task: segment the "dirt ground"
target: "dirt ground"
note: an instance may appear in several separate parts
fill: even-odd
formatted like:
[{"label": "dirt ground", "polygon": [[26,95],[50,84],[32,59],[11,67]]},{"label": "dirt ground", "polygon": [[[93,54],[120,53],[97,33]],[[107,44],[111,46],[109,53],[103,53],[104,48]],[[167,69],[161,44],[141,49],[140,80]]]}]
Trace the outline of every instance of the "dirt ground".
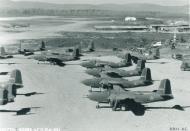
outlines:
[{"label": "dirt ground", "polygon": [[[146,66],[150,68],[152,73],[152,77],[154,81],[153,85],[146,87],[133,88],[132,90],[138,90],[151,91],[157,89],[161,80],[167,78],[171,80],[172,91],[175,98],[172,100],[164,102],[159,102],[147,104],[148,107],[171,107],[177,104],[186,107],[185,111],[181,111],[173,109],[151,109],[145,112],[144,116],[135,116],[131,111],[118,111],[114,112],[108,108],[95,109],[96,103],[84,97],[88,94],[89,88],[81,83],[82,80],[93,77],[85,74],[85,69],[78,64],[83,60],[93,58],[95,57],[92,55],[84,55],[81,60],[69,62],[67,66],[63,67],[55,66],[47,64],[37,64],[36,60],[27,59],[22,56],[17,56],[13,59],[5,60],[0,60],[0,63],[7,62],[16,62],[17,64],[8,65],[2,64],[0,65],[1,71],[9,71],[16,68],[21,70],[23,79],[24,88],[18,90],[18,93],[27,93],[32,92],[45,93],[29,97],[21,96],[22,95],[17,96],[14,103],[10,103],[4,106],[0,106],[0,110],[18,110],[22,108],[30,107],[32,108],[31,112],[32,114],[20,116],[15,116],[15,112],[0,112],[0,127],[59,127],[66,131],[122,131],[131,130],[140,131],[144,130],[151,131],[170,131],[170,128],[179,128],[180,130],[183,128],[190,130],[190,110],[188,107],[190,104],[189,98],[190,94],[190,85],[189,81],[190,77],[190,72],[184,72],[180,70],[181,61],[176,60],[169,58],[162,58],[158,60],[154,60],[146,62]],[[116,62],[120,61],[120,59],[114,56],[102,56],[97,59],[108,60]],[[135,65],[124,69],[129,70],[135,68]],[[135,79],[134,77],[129,79]]]}]

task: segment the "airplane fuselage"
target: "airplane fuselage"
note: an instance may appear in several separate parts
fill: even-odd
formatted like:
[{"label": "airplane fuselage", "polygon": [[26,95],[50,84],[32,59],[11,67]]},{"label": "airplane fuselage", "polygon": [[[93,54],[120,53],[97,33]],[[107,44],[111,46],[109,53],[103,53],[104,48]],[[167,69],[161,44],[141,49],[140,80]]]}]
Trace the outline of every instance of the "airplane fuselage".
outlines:
[{"label": "airplane fuselage", "polygon": [[132,70],[128,71],[119,69],[111,68],[106,69],[104,68],[92,68],[94,69],[89,69],[85,72],[88,74],[96,77],[100,77],[101,75],[99,74],[103,71],[111,77],[114,76],[116,76],[116,74],[121,77],[125,77],[138,76],[141,74],[141,71],[136,70]]},{"label": "airplane fuselage", "polygon": [[93,88],[97,88],[101,87],[101,82],[108,83],[115,83],[119,84],[124,88],[132,88],[140,86],[144,86],[152,84],[152,82],[151,81],[147,81],[139,79],[139,80],[128,81],[127,79],[119,78],[114,78],[109,77],[105,78],[97,78],[84,80],[83,83],[84,84],[88,86],[95,87]]},{"label": "airplane fuselage", "polygon": [[121,62],[117,63],[105,61],[94,60],[90,60],[92,61],[82,63],[81,65],[84,67],[89,68],[95,68],[109,66],[113,68],[117,68],[130,66],[133,64],[129,63]]},{"label": "airplane fuselage", "polygon": [[135,102],[143,104],[148,103],[160,101],[164,101],[168,100],[173,99],[173,96],[171,95],[162,95],[156,92],[135,92],[127,91],[123,92],[112,90],[111,91],[105,90],[106,91],[94,92],[90,92],[90,95],[88,97],[90,100],[95,101],[99,103],[105,103],[105,102],[109,103],[111,101],[117,101],[115,100],[122,102],[126,103],[125,102],[125,100],[129,99],[131,100],[132,98]]}]

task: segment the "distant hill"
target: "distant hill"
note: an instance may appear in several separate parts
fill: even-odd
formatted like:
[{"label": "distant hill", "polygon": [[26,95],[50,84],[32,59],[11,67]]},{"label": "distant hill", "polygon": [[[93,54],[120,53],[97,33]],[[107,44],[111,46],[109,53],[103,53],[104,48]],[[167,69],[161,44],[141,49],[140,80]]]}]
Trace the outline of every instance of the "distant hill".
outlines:
[{"label": "distant hill", "polygon": [[33,10],[37,9],[46,10],[85,10],[100,10],[104,11],[121,12],[156,12],[163,13],[182,14],[187,14],[188,12],[188,5],[180,6],[164,6],[153,4],[135,4],[137,3],[129,4],[103,4],[99,5],[81,4],[54,4],[50,3],[34,2],[22,2],[24,1],[15,2],[8,0],[0,0],[0,10],[6,12],[6,10],[28,10],[33,9]]}]

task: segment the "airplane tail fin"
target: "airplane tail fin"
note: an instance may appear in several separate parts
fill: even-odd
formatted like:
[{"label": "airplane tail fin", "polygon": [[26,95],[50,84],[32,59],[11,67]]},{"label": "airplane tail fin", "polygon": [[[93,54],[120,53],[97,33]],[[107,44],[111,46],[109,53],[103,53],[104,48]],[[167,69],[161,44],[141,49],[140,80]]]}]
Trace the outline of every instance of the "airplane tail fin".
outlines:
[{"label": "airplane tail fin", "polygon": [[150,68],[144,68],[142,72],[141,77],[140,79],[146,81],[152,81],[151,72]]},{"label": "airplane tail fin", "polygon": [[79,49],[79,54],[83,53],[82,52],[82,45],[80,44],[75,47]]},{"label": "airplane tail fin", "polygon": [[4,105],[8,103],[8,90],[4,88],[0,88],[0,105]]},{"label": "airplane tail fin", "polygon": [[159,48],[156,48],[154,51],[154,57],[158,59],[159,57],[160,59],[160,52]]},{"label": "airplane tail fin", "polygon": [[80,54],[80,52],[79,48],[75,48],[73,51],[73,54],[72,54],[74,58],[79,58]]},{"label": "airplane tail fin", "polygon": [[10,81],[9,82],[13,84],[18,88],[22,88],[23,87],[22,76],[21,71],[17,69],[16,69],[12,71],[10,77]]},{"label": "airplane tail fin", "polygon": [[94,48],[94,42],[91,42],[88,47],[89,52],[90,51],[94,51],[95,46]]},{"label": "airplane tail fin", "polygon": [[143,60],[138,60],[137,63],[136,70],[138,71],[142,71],[145,67],[145,61]]},{"label": "airplane tail fin", "polygon": [[156,92],[163,95],[171,95],[172,93],[170,81],[169,79],[163,79],[162,81],[161,79],[160,85],[157,91]]},{"label": "airplane tail fin", "polygon": [[20,42],[18,50],[19,54],[22,50],[22,44]]},{"label": "airplane tail fin", "polygon": [[124,62],[127,64],[132,65],[132,57],[130,53],[126,53],[128,54],[125,54],[125,58]]},{"label": "airplane tail fin", "polygon": [[1,47],[1,56],[2,56],[6,55],[5,48],[3,47]]},{"label": "airplane tail fin", "polygon": [[43,40],[41,44],[40,50],[43,51],[46,49],[45,44],[45,42]]}]

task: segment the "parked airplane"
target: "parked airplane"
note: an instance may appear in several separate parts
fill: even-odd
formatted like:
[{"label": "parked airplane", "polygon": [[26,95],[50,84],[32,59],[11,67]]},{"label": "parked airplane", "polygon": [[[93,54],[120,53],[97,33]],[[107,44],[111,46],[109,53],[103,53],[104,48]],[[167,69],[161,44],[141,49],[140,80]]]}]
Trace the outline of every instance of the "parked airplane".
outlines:
[{"label": "parked airplane", "polygon": [[181,65],[180,68],[182,71],[190,71],[190,61],[188,60],[183,60]]},{"label": "parked airplane", "polygon": [[139,59],[144,60],[151,60],[160,59],[160,53],[159,48],[155,48],[155,49],[152,50],[154,51],[148,51],[150,52],[146,55],[137,53],[134,53],[130,54],[132,55],[132,59],[134,63],[138,63],[137,62]]},{"label": "parked airplane", "polygon": [[18,52],[20,54],[22,54],[26,56],[32,55],[35,53],[33,52],[41,51],[45,51],[46,49],[45,43],[46,42],[42,41],[41,46],[39,49],[24,49],[22,50],[21,42],[20,45]]},{"label": "parked airplane", "polygon": [[[87,48],[85,48],[84,47],[82,40],[79,45],[76,46],[80,49],[79,50],[81,55],[83,54],[81,53],[88,53],[96,51],[95,50],[94,42],[93,41],[88,44]],[[85,46],[86,47],[86,43]]]},{"label": "parked airplane", "polygon": [[36,55],[33,57],[34,59],[40,61],[44,62],[46,61],[56,65],[62,66],[66,65],[62,62],[69,61],[78,60],[79,58],[79,49],[77,48],[75,49],[74,49],[72,54],[52,54],[48,53]]},{"label": "parked airplane", "polygon": [[[158,89],[151,92],[137,91],[127,91],[122,88],[120,84],[110,84],[108,88],[108,90],[106,90],[99,92],[90,92],[90,93],[87,97],[91,100],[98,102],[97,108],[100,108],[99,103],[110,103],[110,105],[113,111],[115,111],[119,108],[120,110],[123,106],[125,109],[126,110],[130,110],[136,115],[143,115],[145,112],[145,106],[141,104],[144,104],[154,102],[162,101],[166,101],[174,98],[172,94],[171,88],[170,81],[169,79],[166,79],[162,80]],[[176,108],[178,107],[173,107]]]},{"label": "parked airplane", "polygon": [[96,77],[100,77],[101,76],[100,74],[102,71],[108,75],[108,76],[112,77],[116,77],[116,76],[120,77],[124,77],[137,76],[141,75],[142,71],[145,67],[145,61],[143,60],[138,60],[136,68],[133,70],[128,71],[120,69],[112,68],[108,66],[107,68],[107,66],[104,68],[99,68],[87,69],[86,72],[88,74]]},{"label": "parked airplane", "polygon": [[0,59],[4,59],[13,58],[13,55],[6,53],[6,52],[4,47],[1,47]]},{"label": "parked airplane", "polygon": [[40,51],[44,51],[46,49],[45,44],[42,40],[41,47],[38,49],[34,50],[28,49],[23,49],[22,51],[21,47],[21,43],[18,51],[19,52],[14,53],[6,52],[4,47],[1,47],[0,58],[0,59],[4,59],[13,58],[13,55],[22,54],[26,56],[33,55],[34,53],[35,52]]},{"label": "parked airplane", "polygon": [[[81,48],[81,51],[80,49],[81,53],[94,52],[95,50],[94,42],[90,42],[92,43],[89,43],[87,48],[83,50]],[[80,44],[80,46],[81,46],[81,45]]]},{"label": "parked airplane", "polygon": [[87,68],[93,68],[102,67],[109,66],[113,68],[117,68],[131,66],[132,65],[131,56],[130,54],[126,54],[125,58],[126,59],[118,63],[111,62],[105,61],[95,60],[91,60],[87,62],[84,62],[80,65]]},{"label": "parked airplane", "polygon": [[132,88],[142,86],[146,86],[152,84],[151,70],[148,68],[144,68],[141,75],[140,79],[131,81],[125,80],[127,79],[119,78],[112,78],[108,76],[103,73],[100,75],[103,75],[99,78],[87,79],[81,82],[87,86],[91,86],[93,88],[98,88],[100,87],[102,82],[107,83],[114,83],[122,85],[123,88]]},{"label": "parked airplane", "polygon": [[[136,62],[140,59],[141,60],[146,60],[144,61],[149,60],[159,59],[160,57],[160,52],[159,48],[155,48],[151,50],[150,50],[148,54],[145,54],[141,52],[130,50],[129,50],[126,52],[131,54],[131,57],[134,63],[138,63]],[[118,55],[118,57],[124,58],[126,53],[125,52],[123,56],[123,54]]]},{"label": "parked airplane", "polygon": [[94,52],[95,50],[94,42],[91,42],[88,46],[87,50],[85,51],[90,52]]}]

